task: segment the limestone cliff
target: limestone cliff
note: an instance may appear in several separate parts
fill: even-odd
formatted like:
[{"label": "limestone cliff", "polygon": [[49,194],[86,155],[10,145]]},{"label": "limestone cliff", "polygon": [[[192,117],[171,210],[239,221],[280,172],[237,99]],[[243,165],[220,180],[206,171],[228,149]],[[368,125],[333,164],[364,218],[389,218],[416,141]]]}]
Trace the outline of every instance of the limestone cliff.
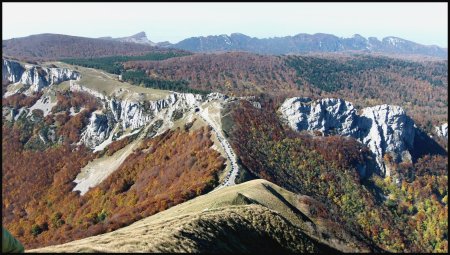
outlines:
[{"label": "limestone cliff", "polygon": [[2,83],[20,83],[26,86],[28,93],[41,91],[43,88],[69,80],[77,80],[81,77],[79,73],[75,71],[65,68],[49,68],[36,65],[26,64],[22,65],[21,63],[7,59],[3,59],[2,63]]},{"label": "limestone cliff", "polygon": [[413,149],[415,133],[416,128],[412,119],[408,117],[403,109],[399,106],[381,105],[362,109],[362,113],[359,115],[352,103],[340,99],[326,98],[314,101],[308,98],[288,98],[282,105],[280,109],[282,116],[294,130],[301,131],[301,130],[320,131],[326,135],[334,134],[353,137],[363,144],[367,145],[374,155],[381,174],[390,175],[389,169],[385,165],[383,158],[386,153],[390,154],[395,162],[411,161],[411,152]]}]

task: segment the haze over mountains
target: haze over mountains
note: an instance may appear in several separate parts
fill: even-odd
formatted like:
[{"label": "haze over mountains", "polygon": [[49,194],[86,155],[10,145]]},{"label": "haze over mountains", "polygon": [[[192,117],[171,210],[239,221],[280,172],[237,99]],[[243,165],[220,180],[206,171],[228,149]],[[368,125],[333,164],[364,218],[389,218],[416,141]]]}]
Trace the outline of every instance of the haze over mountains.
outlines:
[{"label": "haze over mountains", "polygon": [[350,38],[341,38],[334,35],[321,33],[311,34],[300,33],[294,36],[267,38],[261,39],[238,33],[233,33],[230,35],[222,35],[202,37],[194,37],[183,40],[170,46],[172,47],[197,52],[230,51],[247,51],[262,54],[274,54],[272,55],[317,52],[335,52],[356,51],[401,54],[411,54],[424,55],[445,58],[448,50],[437,46],[427,46],[393,36],[383,38],[381,41],[374,37],[365,38],[357,34]]},{"label": "haze over mountains", "polygon": [[[123,48],[126,44],[128,48],[133,48],[132,52],[138,50],[144,50],[144,45],[147,46],[158,46],[162,48],[172,48],[195,52],[210,53],[214,52],[243,51],[253,53],[271,55],[315,53],[334,53],[349,52],[372,53],[395,55],[410,55],[436,57],[446,59],[448,54],[448,49],[433,45],[424,45],[400,38],[392,36],[386,37],[379,41],[376,37],[370,37],[366,38],[358,34],[350,38],[344,38],[329,34],[322,33],[310,34],[301,33],[291,36],[268,38],[261,38],[252,37],[239,33],[195,37],[188,38],[173,44],[167,41],[156,43],[148,39],[144,31],[128,37],[115,38],[109,37],[91,38],[51,34],[42,34],[19,38],[15,38],[2,41],[3,49],[7,55],[13,51],[17,54],[24,54],[30,57],[36,57],[36,54],[18,53],[21,51],[29,51],[40,46],[48,47],[49,43],[58,45],[63,44],[70,47],[74,42],[90,41],[91,47],[86,53],[86,57],[99,55],[92,52],[92,47],[99,45],[109,45],[116,50],[102,55],[113,55],[124,54]],[[119,46],[116,42],[126,43],[125,45]],[[132,46],[127,43],[137,44],[142,46]],[[71,57],[70,53],[69,55],[60,57]],[[147,47],[145,50],[151,50]]]},{"label": "haze over mountains", "polygon": [[106,39],[92,38],[47,33],[43,34],[31,35],[26,37],[9,39],[2,41],[2,50],[4,56],[13,56],[16,58],[21,58],[43,60],[77,57],[85,58],[90,57],[111,56],[115,56],[119,55],[124,56],[139,55],[150,52],[166,52],[167,50],[133,42],[123,41],[118,41]]}]

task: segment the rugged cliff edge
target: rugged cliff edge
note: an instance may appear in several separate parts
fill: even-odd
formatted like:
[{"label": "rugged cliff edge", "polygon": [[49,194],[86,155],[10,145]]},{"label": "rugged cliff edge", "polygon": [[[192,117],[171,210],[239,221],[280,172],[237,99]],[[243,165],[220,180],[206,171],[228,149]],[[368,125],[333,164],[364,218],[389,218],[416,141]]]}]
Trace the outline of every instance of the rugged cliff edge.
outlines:
[{"label": "rugged cliff edge", "polygon": [[[3,58],[3,77],[6,90],[5,98],[17,93],[21,94],[39,96],[34,92],[39,92],[44,88],[48,87],[33,105],[19,108],[9,107],[3,107],[3,114],[8,121],[16,121],[22,118],[33,118],[32,110],[42,110],[44,117],[48,116],[57,102],[55,95],[58,88],[49,86],[69,79],[69,90],[73,92],[83,92],[95,97],[99,107],[94,112],[89,112],[86,121],[75,144],[83,144],[95,152],[103,151],[107,146],[128,136],[132,136],[130,145],[120,157],[113,157],[114,164],[108,163],[108,167],[96,165],[90,170],[108,170],[102,177],[107,177],[128,155],[140,140],[158,135],[175,126],[181,126],[200,117],[213,128],[215,134],[219,136],[218,140],[219,152],[222,148],[224,155],[231,161],[229,165],[237,166],[236,160],[232,151],[220,137],[220,126],[216,122],[218,110],[222,104],[234,99],[218,93],[212,93],[205,96],[187,93],[168,92],[152,98],[144,97],[142,92],[137,92],[132,88],[125,89],[115,87],[117,81],[107,75],[99,77],[96,71],[94,76],[81,67],[80,72],[75,72],[67,68],[48,68],[41,66],[25,64]],[[74,190],[79,190],[83,193],[100,182],[99,176],[90,172],[98,173],[102,171],[86,171],[90,173],[74,180],[77,184]],[[55,126],[50,126],[46,132],[39,133],[38,143],[48,146],[53,143],[63,142],[55,137]],[[69,116],[74,116],[84,110],[71,107]],[[110,94],[105,91],[100,92],[98,85],[99,79],[104,89],[110,88]],[[226,179],[227,183],[233,183],[234,175]],[[238,167],[232,167],[233,173],[236,174]]]},{"label": "rugged cliff edge", "polygon": [[412,119],[408,117],[403,109],[399,106],[385,105],[364,108],[359,115],[352,103],[345,101],[341,99],[327,98],[314,101],[308,98],[302,98],[294,97],[286,100],[280,108],[282,116],[289,124],[292,129],[299,131],[304,130],[319,131],[326,135],[334,134],[353,137],[368,147],[376,157],[377,164],[382,174],[386,175],[390,175],[389,169],[386,165],[383,158],[388,152],[395,162],[410,161],[414,144],[416,129],[415,125]]},{"label": "rugged cliff edge", "polygon": [[69,80],[76,80],[80,79],[81,75],[77,72],[66,68],[48,68],[35,65],[27,64],[22,65],[21,63],[3,58],[2,65],[2,83],[20,83],[25,85],[25,89],[28,89],[28,92],[40,92],[43,88]]},{"label": "rugged cliff edge", "polygon": [[[193,111],[203,100],[202,96],[186,93],[172,93],[163,99],[154,101],[142,101],[130,99],[120,100],[113,97],[107,97],[96,91],[86,88],[79,84],[71,83],[70,88],[73,91],[82,91],[87,92],[96,97],[100,98],[103,102],[104,110],[95,112],[91,116],[90,121],[86,129],[83,133],[80,142],[93,149],[105,141],[111,136],[121,133],[128,129],[135,130],[143,127],[159,119],[163,120],[166,124],[178,118],[188,111]],[[117,132],[111,133],[115,128],[117,128]]]}]

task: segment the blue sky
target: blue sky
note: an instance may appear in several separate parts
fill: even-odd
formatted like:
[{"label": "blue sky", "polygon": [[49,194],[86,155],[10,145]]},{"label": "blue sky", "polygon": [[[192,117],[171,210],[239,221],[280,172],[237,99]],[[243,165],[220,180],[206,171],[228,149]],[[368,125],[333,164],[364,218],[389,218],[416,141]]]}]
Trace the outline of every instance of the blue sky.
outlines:
[{"label": "blue sky", "polygon": [[116,37],[128,36],[144,30],[149,39],[155,42],[168,41],[174,43],[189,37],[225,34],[237,32],[260,38],[293,35],[300,33],[328,33],[343,37],[350,37],[356,33],[365,37],[374,36],[380,39],[387,36],[395,36],[427,45],[436,45],[448,48],[448,3],[2,3],[2,12],[3,39],[42,33],[55,33],[91,37],[111,36]]}]

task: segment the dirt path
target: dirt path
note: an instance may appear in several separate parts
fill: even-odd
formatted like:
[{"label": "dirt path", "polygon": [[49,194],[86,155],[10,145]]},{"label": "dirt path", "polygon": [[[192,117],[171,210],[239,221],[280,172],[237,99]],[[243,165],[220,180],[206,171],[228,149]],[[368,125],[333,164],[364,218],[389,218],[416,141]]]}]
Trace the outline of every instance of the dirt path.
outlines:
[{"label": "dirt path", "polygon": [[200,109],[199,114],[205,122],[206,122],[211,126],[213,131],[216,135],[224,150],[228,159],[231,164],[231,169],[225,178],[224,182],[218,186],[215,190],[225,187],[235,185],[235,179],[238,173],[239,169],[237,162],[237,158],[231,147],[229,143],[225,138],[220,127],[220,125],[209,117],[208,108],[204,109]]},{"label": "dirt path", "polygon": [[102,71],[96,70],[98,69],[90,68],[91,69],[109,78],[110,79],[115,79],[115,78],[106,73]]}]

